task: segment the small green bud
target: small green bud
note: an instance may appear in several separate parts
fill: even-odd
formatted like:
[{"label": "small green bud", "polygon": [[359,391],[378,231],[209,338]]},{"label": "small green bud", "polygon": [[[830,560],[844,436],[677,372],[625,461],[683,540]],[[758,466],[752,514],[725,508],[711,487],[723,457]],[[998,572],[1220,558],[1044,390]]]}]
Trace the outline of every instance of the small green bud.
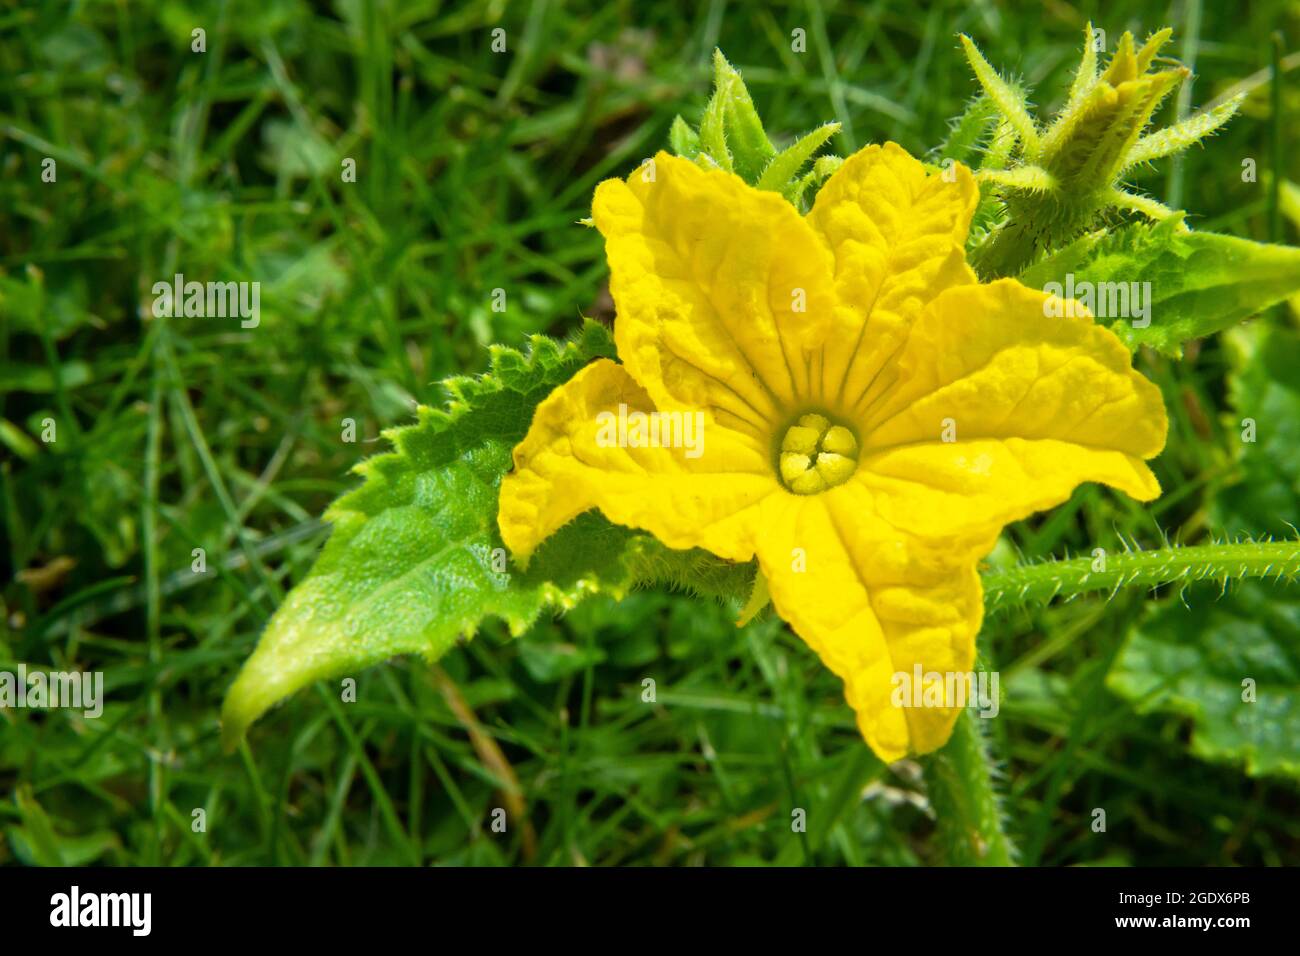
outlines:
[{"label": "small green bud", "polygon": [[768,137],[742,77],[718,50],[714,52],[714,91],[705,109],[698,133],[679,116],[673,122],[669,135],[670,146],[677,155],[692,159],[706,168],[720,168],[738,175],[748,183],[764,190],[779,192],[799,209],[809,187],[816,188],[838,165],[838,157],[821,157],[815,161],[812,170],[804,175],[803,170],[816,153],[840,127],[838,123],[828,123],[804,135],[779,153]]},{"label": "small green bud", "polygon": [[1042,132],[1031,117],[1023,93],[996,73],[967,37],[962,37],[968,58],[987,98],[1004,118],[977,178],[1003,205],[1001,221],[971,254],[977,269],[986,279],[1017,274],[1043,252],[1060,248],[1098,226],[1112,210],[1132,212],[1160,221],[1174,213],[1153,199],[1127,192],[1119,186],[1124,175],[1135,166],[1180,151],[1222,126],[1235,112],[1240,99],[1146,137],[1142,135],[1159,105],[1191,75],[1183,65],[1152,72],[1154,60],[1173,32],[1167,28],[1155,33],[1137,50],[1131,34],[1125,32],[1105,69],[1098,75],[1092,27],[1087,24],[1084,55],[1071,86],[1068,103]]}]

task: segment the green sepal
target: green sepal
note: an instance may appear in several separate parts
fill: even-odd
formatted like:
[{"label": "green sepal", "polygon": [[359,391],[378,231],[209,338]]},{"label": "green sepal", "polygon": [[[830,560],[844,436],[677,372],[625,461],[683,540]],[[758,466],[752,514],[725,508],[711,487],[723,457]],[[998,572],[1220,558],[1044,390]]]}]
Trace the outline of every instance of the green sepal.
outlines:
[{"label": "green sepal", "polygon": [[687,124],[679,114],[674,120],[669,131],[669,141],[670,147],[675,155],[689,159],[694,159],[701,150],[701,142],[699,133]]},{"label": "green sepal", "polygon": [[798,174],[813,155],[841,126],[837,123],[828,123],[806,134],[789,147],[773,157],[756,184],[759,189],[780,192],[784,197],[797,205],[804,188]]},{"label": "green sepal", "polygon": [[776,155],[776,151],[768,137],[746,86],[739,72],[735,70],[719,50],[715,50],[713,59],[715,88],[713,97],[721,102],[724,118],[726,142],[732,158],[735,172],[748,183],[755,184],[764,170]]}]

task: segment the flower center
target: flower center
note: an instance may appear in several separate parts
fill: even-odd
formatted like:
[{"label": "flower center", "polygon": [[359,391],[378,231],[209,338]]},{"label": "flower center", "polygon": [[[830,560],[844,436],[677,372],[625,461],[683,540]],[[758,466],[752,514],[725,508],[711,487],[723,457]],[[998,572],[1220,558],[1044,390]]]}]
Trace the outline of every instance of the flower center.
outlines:
[{"label": "flower center", "polygon": [[782,481],[789,490],[797,494],[814,494],[844,483],[854,472],[857,466],[858,444],[852,432],[842,425],[834,424],[825,416],[815,413],[802,415],[787,431],[782,441],[779,457],[779,468]]}]

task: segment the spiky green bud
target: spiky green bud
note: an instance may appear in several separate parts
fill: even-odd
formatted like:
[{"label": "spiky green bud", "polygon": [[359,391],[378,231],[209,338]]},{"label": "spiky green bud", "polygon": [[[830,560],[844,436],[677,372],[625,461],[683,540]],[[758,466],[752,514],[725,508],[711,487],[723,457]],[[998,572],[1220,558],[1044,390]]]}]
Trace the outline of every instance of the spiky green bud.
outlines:
[{"label": "spiky green bud", "polygon": [[711,168],[721,168],[735,173],[756,188],[778,192],[799,208],[807,190],[820,184],[838,164],[838,157],[822,157],[816,160],[811,171],[800,174],[814,155],[839,128],[839,123],[828,123],[804,135],[783,151],[778,151],[769,139],[742,77],[718,49],[714,51],[714,88],[697,133],[679,116],[674,120],[669,138],[673,152]]},{"label": "spiky green bud", "polygon": [[1100,225],[1111,212],[1133,212],[1158,221],[1175,213],[1155,200],[1123,189],[1122,178],[1137,166],[1177,152],[1217,130],[1238,110],[1240,98],[1153,134],[1143,135],[1159,105],[1189,77],[1189,71],[1181,65],[1153,72],[1154,60],[1173,32],[1167,28],[1154,34],[1137,50],[1131,34],[1125,32],[1104,71],[1099,73],[1091,23],[1085,30],[1085,49],[1064,109],[1042,130],[1030,115],[1023,92],[998,75],[968,37],[962,37],[968,59],[986,97],[1001,113],[998,154],[979,170],[978,179],[1003,205],[1003,217],[984,242],[971,253],[977,268],[986,278],[1016,274],[1043,252],[1059,248]]}]

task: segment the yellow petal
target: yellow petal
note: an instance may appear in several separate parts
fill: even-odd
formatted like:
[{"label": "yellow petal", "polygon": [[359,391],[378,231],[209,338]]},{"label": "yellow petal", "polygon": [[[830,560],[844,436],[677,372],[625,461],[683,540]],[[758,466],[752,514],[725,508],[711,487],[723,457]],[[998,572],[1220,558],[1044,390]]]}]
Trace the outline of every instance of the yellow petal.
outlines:
[{"label": "yellow petal", "polygon": [[[527,435],[514,451],[514,469],[502,480],[498,519],[503,541],[516,557],[526,562],[541,541],[583,512],[597,507],[614,523],[648,531],[671,548],[701,547],[730,560],[745,561],[753,557],[755,532],[763,525],[763,501],[783,492],[774,473],[769,453],[758,453],[744,437],[702,417],[665,431],[664,419],[659,419],[660,447],[647,447],[648,429],[634,439],[637,417],[657,413],[647,394],[618,363],[598,359],[552,393],[538,407]],[[663,435],[689,437],[701,426],[703,440],[699,447],[667,447]],[[628,423],[620,429],[620,416]]]},{"label": "yellow petal", "polygon": [[1078,485],[1092,480],[1120,488],[1139,500],[1150,500],[1159,494],[1159,485],[1144,463],[1120,452],[1093,449],[1057,440],[1026,441],[1012,438],[903,446],[872,455],[859,464],[860,480],[870,488],[882,516],[917,535],[937,537],[987,528],[991,540],[1004,525],[1066,501]]},{"label": "yellow petal", "polygon": [[605,238],[611,273],[610,288],[617,307],[615,338],[621,361],[661,409],[703,409],[729,426],[749,429],[757,440],[770,441],[770,423],[785,414],[795,395],[807,393],[808,367],[804,350],[833,311],[830,254],[795,209],[777,193],[756,190],[728,172],[704,170],[689,161],[661,153],[627,179],[601,182],[593,203],[593,220]]},{"label": "yellow petal", "polygon": [[819,495],[786,498],[782,509],[772,514],[760,541],[759,558],[776,610],[845,683],[845,695],[865,739],[882,761],[894,761],[911,752],[929,752],[945,743],[960,709],[954,706],[899,707],[895,698],[896,674],[912,675],[919,664],[923,673],[966,674],[974,667],[974,644],[982,616],[982,593],[976,569],[975,541],[954,541],[926,544],[875,516],[871,495],[860,483],[853,481]]},{"label": "yellow petal", "polygon": [[986,525],[996,527],[1065,500],[1081,481],[1101,481],[1144,501],[1158,496],[1160,487],[1144,461],[1163,449],[1168,422],[1159,390],[1131,367],[1130,354],[1114,334],[1095,324],[1088,315],[1050,317],[1043,315],[1048,296],[1010,280],[949,290],[917,320],[896,364],[895,385],[863,410],[864,446],[858,469],[884,517],[917,533],[939,535]]},{"label": "yellow petal", "polygon": [[892,142],[882,146],[870,146],[849,157],[820,190],[807,220],[834,254],[835,286],[838,304],[823,348],[812,358],[812,400],[831,410],[845,410],[846,400],[864,393],[906,336],[909,327],[924,306],[947,287],[977,281],[965,261],[963,249],[979,190],[968,169],[956,163],[948,173],[927,173],[921,163]]}]

